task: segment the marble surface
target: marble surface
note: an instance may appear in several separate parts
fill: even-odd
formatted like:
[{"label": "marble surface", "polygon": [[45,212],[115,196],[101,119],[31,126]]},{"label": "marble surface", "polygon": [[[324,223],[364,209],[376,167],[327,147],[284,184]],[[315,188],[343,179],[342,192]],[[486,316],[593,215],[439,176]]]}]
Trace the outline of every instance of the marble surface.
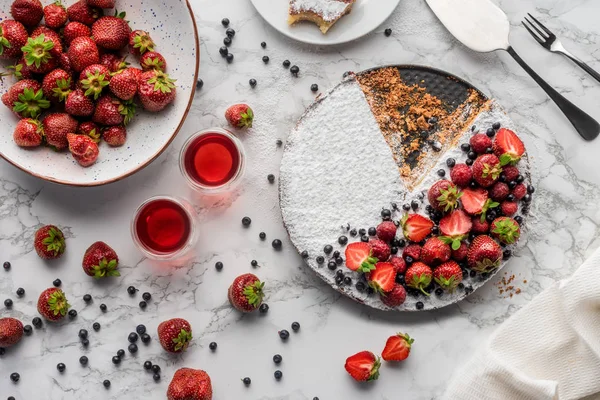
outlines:
[{"label": "marble surface", "polygon": [[[99,188],[75,189],[44,183],[0,161],[0,258],[14,264],[9,272],[1,270],[0,295],[15,300],[12,310],[0,308],[0,316],[14,316],[29,324],[36,313],[36,296],[59,276],[78,318],[55,325],[45,325],[0,357],[0,398],[33,399],[163,399],[173,371],[183,366],[207,369],[212,379],[216,400],[245,399],[269,400],[340,399],[440,399],[452,374],[503,321],[556,280],[566,277],[598,246],[600,181],[597,164],[600,140],[585,144],[549,99],[506,54],[473,54],[451,38],[421,0],[402,1],[393,16],[378,30],[360,41],[335,48],[319,49],[288,41],[264,23],[247,0],[192,0],[201,36],[201,72],[205,85],[198,93],[187,121],[171,147],[148,168],[122,182]],[[276,185],[269,184],[265,176],[277,173],[282,152],[275,140],[284,139],[313,96],[309,87],[315,82],[324,90],[339,81],[343,72],[392,63],[419,63],[445,69],[467,79],[503,104],[525,138],[534,161],[534,179],[537,189],[530,229],[521,252],[505,268],[522,292],[512,298],[499,292],[495,279],[463,302],[439,311],[407,315],[380,312],[358,305],[329,288],[304,266],[287,239],[281,220]],[[600,3],[593,0],[503,0],[498,3],[507,12],[513,26],[512,41],[517,51],[555,87],[600,120],[600,85],[570,62],[539,47],[519,24],[525,12],[534,12],[564,39],[565,46],[600,70],[600,28],[595,17],[600,11]],[[242,135],[249,161],[245,183],[227,198],[209,199],[196,197],[187,188],[177,166],[178,151],[186,137],[202,128],[225,125],[222,114],[228,104],[243,100],[253,104],[257,117],[254,129]],[[130,240],[129,221],[136,206],[151,195],[175,194],[193,200],[200,217],[200,241],[192,261],[179,265],[156,264],[142,257]],[[342,368],[346,356],[365,349],[380,353],[387,337],[397,331],[407,331],[416,339],[411,357],[399,366],[384,365],[378,382],[366,385],[353,383]],[[225,291],[237,273],[254,272],[267,282],[268,315],[241,315],[229,308]],[[97,283],[82,273],[79,265],[85,248],[95,240],[107,240],[120,254],[122,278]],[[195,338],[187,354],[175,356],[164,354],[154,333],[161,320],[178,316],[190,320]],[[31,248],[34,230],[46,222],[60,225],[68,237],[68,251],[59,262],[43,263]],[[115,368],[110,359],[118,349],[127,347],[127,334],[144,322],[153,335],[153,341]],[[238,33],[231,48],[236,60],[229,66],[217,53],[225,32],[219,21],[227,15]],[[131,298],[125,290],[130,284],[154,296],[146,311],[139,310],[140,294]],[[162,379],[158,384],[141,367],[146,358],[162,366]],[[276,332],[288,327],[297,320],[303,327],[284,344]],[[275,352],[283,355],[283,379],[278,383],[273,377]],[[300,76],[294,79],[280,64],[286,58],[301,68]],[[81,327],[90,330],[90,348],[83,349],[76,334]],[[283,239],[283,250],[275,253],[269,244],[273,238]],[[239,220],[247,214],[253,221],[250,229],[243,229]],[[16,385],[8,379],[11,372],[19,372],[22,378]],[[93,304],[86,306],[81,298],[87,292],[94,296]],[[89,366],[81,367],[77,360],[84,354],[90,358]],[[67,369],[62,375],[55,369],[58,362],[66,363]],[[247,375],[253,379],[248,389],[239,380]],[[393,37],[383,37],[384,27],[394,28]],[[214,354],[207,347],[212,340],[220,345]],[[27,294],[19,300],[14,293],[21,286]],[[222,273],[214,269],[216,260],[225,263]],[[103,315],[97,306],[106,302],[109,311]],[[96,320],[103,328],[97,333],[90,328]],[[248,79],[257,78],[258,86],[251,90]],[[258,232],[266,231],[268,240],[261,243]],[[113,383],[108,391],[101,384],[105,378]],[[260,59],[265,53],[272,59],[267,66]],[[253,270],[249,262],[257,259],[261,268]],[[262,40],[269,44],[266,50],[259,47]]]}]

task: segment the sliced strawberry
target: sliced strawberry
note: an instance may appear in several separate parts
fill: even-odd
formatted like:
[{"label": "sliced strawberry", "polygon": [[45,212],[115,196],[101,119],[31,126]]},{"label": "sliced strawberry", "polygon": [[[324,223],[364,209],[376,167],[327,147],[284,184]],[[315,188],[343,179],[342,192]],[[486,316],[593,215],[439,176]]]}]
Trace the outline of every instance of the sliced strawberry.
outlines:
[{"label": "sliced strawberry", "polygon": [[485,204],[488,198],[488,194],[486,190],[481,188],[474,189],[466,188],[463,191],[463,196],[461,197],[461,201],[463,208],[468,214],[475,215],[481,214],[483,210]]},{"label": "sliced strawberry", "polygon": [[515,165],[521,158],[525,151],[525,146],[519,137],[512,131],[508,129],[502,128],[497,132],[493,147],[494,152],[499,158],[502,165]]},{"label": "sliced strawberry", "polygon": [[453,250],[458,250],[461,242],[472,229],[472,224],[471,219],[463,210],[455,210],[450,214],[441,219],[439,226],[440,230],[443,236],[441,238],[445,243],[450,244]]},{"label": "sliced strawberry", "polygon": [[397,335],[389,337],[384,348],[382,352],[382,358],[386,361],[402,361],[406,359],[410,355],[411,346],[415,341],[407,334],[398,333]]},{"label": "sliced strawberry", "polygon": [[418,214],[405,214],[401,222],[403,229],[403,233],[405,238],[413,242],[419,242],[426,238],[431,232],[434,224],[431,220],[425,217]]},{"label": "sliced strawberry", "polygon": [[345,365],[346,371],[357,381],[361,382],[377,380],[379,376],[380,359],[371,352],[367,351],[363,351],[347,358]]},{"label": "sliced strawberry", "polygon": [[392,263],[384,262],[380,262],[375,265],[375,269],[370,272],[369,273],[367,278],[371,287],[380,293],[388,293],[394,288],[397,269]]},{"label": "sliced strawberry", "polygon": [[375,265],[379,259],[372,257],[372,251],[370,246],[368,243],[360,242],[356,242],[348,245],[345,251],[346,266],[353,271],[368,272],[375,269]]}]

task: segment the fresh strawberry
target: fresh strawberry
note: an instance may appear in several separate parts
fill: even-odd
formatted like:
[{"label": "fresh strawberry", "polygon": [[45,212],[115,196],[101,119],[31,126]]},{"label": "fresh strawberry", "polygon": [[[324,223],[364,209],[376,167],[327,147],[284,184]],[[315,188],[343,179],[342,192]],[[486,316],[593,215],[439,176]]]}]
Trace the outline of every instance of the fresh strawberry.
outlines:
[{"label": "fresh strawberry", "polygon": [[155,48],[155,43],[151,38],[148,32],[141,30],[136,30],[131,33],[129,39],[129,44],[130,50],[132,54],[141,55],[148,51],[152,52]]},{"label": "fresh strawberry", "polygon": [[80,72],[84,70],[87,67],[94,64],[98,64],[99,60],[99,51],[94,41],[88,37],[76,37],[72,42],[67,53],[69,57],[73,70]]},{"label": "fresh strawberry", "polygon": [[456,261],[460,262],[466,260],[468,252],[468,246],[463,241],[455,251],[453,248],[451,258]]},{"label": "fresh strawberry", "polygon": [[92,36],[99,47],[110,50],[119,50],[125,47],[129,42],[130,28],[128,24],[124,19],[126,15],[126,12],[117,13],[116,11],[115,16],[107,16],[99,18],[92,26]]},{"label": "fresh strawberry", "polygon": [[365,350],[347,358],[345,364],[345,368],[352,378],[359,382],[363,382],[377,380],[379,377],[379,370],[381,363],[379,357],[377,357],[371,352]]},{"label": "fresh strawberry", "polygon": [[367,243],[361,242],[356,242],[348,245],[345,251],[346,265],[350,270],[362,272],[368,272],[374,269],[378,259],[372,256],[371,246]]},{"label": "fresh strawberry", "polygon": [[111,126],[124,124],[128,124],[135,114],[135,104],[131,101],[123,101],[111,95],[103,95],[97,102],[95,111],[92,119],[95,123],[106,126]]},{"label": "fresh strawberry", "polygon": [[92,165],[96,162],[99,155],[99,149],[96,142],[88,136],[81,135],[77,135],[73,133],[68,133],[67,136],[69,150],[76,161],[83,167],[88,167]]},{"label": "fresh strawberry", "polygon": [[264,282],[261,282],[257,276],[248,273],[238,276],[231,285],[228,290],[228,298],[232,306],[238,310],[246,313],[254,311],[261,305],[264,295]]},{"label": "fresh strawberry", "polygon": [[405,262],[404,258],[395,256],[393,256],[387,261],[390,263],[394,266],[399,274],[404,274],[407,268],[406,262]]},{"label": "fresh strawberry", "polygon": [[119,261],[118,256],[114,250],[108,245],[101,241],[99,241],[92,244],[85,252],[83,257],[82,266],[84,271],[88,276],[92,276],[98,279],[108,277],[116,277],[120,276],[120,272],[117,270]]},{"label": "fresh strawberry", "polygon": [[15,20],[19,22],[28,27],[34,27],[38,25],[43,17],[44,16],[42,3],[38,0],[14,0],[11,6],[11,14]]},{"label": "fresh strawberry", "polygon": [[34,237],[34,247],[39,257],[46,260],[57,259],[61,257],[66,248],[65,240],[63,232],[57,227],[53,225],[46,225],[37,230]]},{"label": "fresh strawberry", "polygon": [[0,348],[6,348],[12,346],[18,343],[21,339],[23,335],[23,324],[18,320],[14,318],[7,317],[5,318],[0,318]]},{"label": "fresh strawberry", "polygon": [[453,250],[457,250],[460,246],[461,241],[465,239],[468,234],[471,230],[472,226],[471,218],[462,210],[454,210],[453,212],[443,217],[439,224],[440,231],[443,236],[441,239],[446,243],[451,245]]},{"label": "fresh strawberry", "polygon": [[475,233],[476,234],[486,234],[489,230],[490,224],[484,218],[483,220],[479,217],[473,217],[472,220],[472,227],[471,232]]},{"label": "fresh strawberry", "polygon": [[55,46],[54,42],[49,37],[44,34],[40,34],[40,35],[28,38],[27,43],[22,48],[24,59],[30,70],[34,73],[41,74],[46,74],[58,66],[58,56],[61,52],[54,52],[53,50]]},{"label": "fresh strawberry", "polygon": [[135,68],[126,68],[117,72],[112,76],[109,87],[111,92],[117,97],[123,100],[129,100],[133,98],[137,92],[138,88],[138,74]]},{"label": "fresh strawberry", "polygon": [[64,293],[61,289],[54,287],[45,290],[40,294],[37,305],[37,309],[40,315],[46,319],[53,322],[59,321],[67,315],[70,306]]},{"label": "fresh strawberry", "polygon": [[141,56],[140,61],[141,68],[145,71],[152,70],[156,70],[160,71],[165,72],[167,68],[167,64],[165,59],[160,53],[153,51],[147,51]]},{"label": "fresh strawberry", "polygon": [[94,7],[90,7],[87,3],[87,0],[80,0],[67,8],[68,17],[70,21],[80,22],[81,23],[88,26],[92,26],[97,19],[101,17],[103,13],[102,9]]},{"label": "fresh strawberry", "polygon": [[490,231],[493,237],[497,238],[501,243],[508,244],[514,244],[520,237],[520,226],[514,219],[507,217],[499,217],[494,220],[491,225]]},{"label": "fresh strawberry", "polygon": [[41,123],[37,119],[25,119],[19,120],[17,124],[13,134],[13,138],[16,144],[21,147],[36,147],[41,145],[44,134],[43,127]]},{"label": "fresh strawberry", "polygon": [[192,338],[192,331],[191,326],[187,320],[180,318],[174,318],[160,323],[157,329],[159,340],[164,350],[171,353],[178,353],[186,351]]},{"label": "fresh strawberry", "polygon": [[389,307],[397,307],[401,305],[405,302],[406,298],[406,291],[403,286],[398,284],[394,284],[394,286],[390,292],[385,294],[381,294],[380,297],[382,302]]},{"label": "fresh strawberry", "polygon": [[94,103],[91,99],[87,97],[81,89],[76,89],[69,94],[65,103],[65,111],[69,114],[73,116],[89,117],[94,113],[95,107]]},{"label": "fresh strawberry", "polygon": [[494,153],[499,157],[501,165],[515,165],[521,158],[525,151],[525,146],[519,137],[512,131],[502,127],[497,133],[493,145]]},{"label": "fresh strawberry", "polygon": [[247,128],[251,128],[253,123],[254,115],[253,110],[246,104],[236,104],[231,106],[227,109],[225,113],[225,117],[229,124],[234,127],[240,129]]},{"label": "fresh strawberry", "polygon": [[63,32],[63,36],[66,44],[70,46],[74,39],[80,37],[91,37],[91,31],[90,27],[79,22],[75,22],[71,21],[64,28]]},{"label": "fresh strawberry", "polygon": [[66,24],[67,18],[67,12],[65,8],[62,4],[60,0],[54,2],[44,7],[43,11],[45,23],[49,28],[53,29],[57,29],[61,27]]},{"label": "fresh strawberry", "polygon": [[386,242],[391,242],[395,237],[397,228],[393,221],[384,221],[378,225],[376,229],[377,235],[378,238]]},{"label": "fresh strawberry", "polygon": [[434,223],[429,219],[425,217],[418,214],[405,214],[402,219],[401,223],[403,230],[404,237],[408,240],[414,242],[418,243],[424,239],[431,233]]},{"label": "fresh strawberry", "polygon": [[458,204],[458,200],[462,195],[455,184],[447,180],[441,180],[434,183],[428,192],[428,199],[430,204],[434,209],[445,212],[453,210]]},{"label": "fresh strawberry", "polygon": [[376,290],[377,292],[382,293],[388,293],[394,288],[397,271],[396,267],[392,263],[384,262],[379,262],[375,265],[375,269],[367,273],[366,277],[369,283],[369,286]]},{"label": "fresh strawberry", "polygon": [[510,217],[517,213],[518,209],[518,204],[515,202],[513,202],[506,201],[501,203],[500,207],[503,215]]},{"label": "fresh strawberry", "polygon": [[96,100],[100,97],[105,87],[109,85],[111,77],[110,71],[104,66],[100,64],[93,64],[86,67],[81,73],[79,77],[78,87],[80,87],[84,92],[86,96],[91,97]]},{"label": "fresh strawberry", "polygon": [[104,8],[102,9],[114,8],[115,6],[115,0],[86,0],[88,5],[91,7]]},{"label": "fresh strawberry", "polygon": [[478,154],[485,154],[488,148],[492,149],[492,140],[485,134],[479,133],[472,136],[470,140],[471,149]]},{"label": "fresh strawberry", "polygon": [[509,165],[507,165],[503,167],[503,174],[505,178],[505,181],[508,182],[516,180],[520,173],[519,169],[515,166]]},{"label": "fresh strawberry", "polygon": [[107,68],[111,73],[115,73],[121,70],[124,70],[129,65],[121,55],[113,53],[105,53],[101,54],[99,63]]},{"label": "fresh strawberry", "polygon": [[498,243],[490,237],[486,235],[480,235],[475,238],[470,245],[467,258],[469,267],[478,272],[491,272],[499,266],[502,259],[502,250]]},{"label": "fresh strawberry", "polygon": [[469,186],[472,179],[473,175],[471,168],[465,164],[457,164],[451,169],[450,176],[453,183],[462,188]]},{"label": "fresh strawberry", "polygon": [[52,55],[56,56],[63,52],[64,49],[61,36],[55,31],[45,26],[41,25],[33,30],[30,35],[31,38],[35,38],[43,34],[45,37],[45,39],[48,39],[53,42],[54,46],[51,51]]},{"label": "fresh strawberry", "polygon": [[510,194],[510,190],[507,184],[502,182],[496,182],[491,188],[489,191],[489,197],[494,200],[498,202],[502,201]]},{"label": "fresh strawberry", "polygon": [[176,94],[176,87],[173,80],[165,73],[155,70],[145,72],[140,76],[138,94],[143,107],[148,111],[152,112],[156,112],[160,111],[175,100]]},{"label": "fresh strawberry", "polygon": [[421,262],[414,262],[407,270],[405,276],[405,282],[408,287],[416,289],[420,291],[427,296],[431,295],[424,290],[424,289],[430,286],[432,279],[432,271],[430,267],[425,264]]},{"label": "fresh strawberry", "polygon": [[0,76],[8,76],[12,75],[17,80],[30,79],[34,79],[33,73],[27,65],[23,57],[13,65],[8,66],[5,68],[9,71],[6,73],[0,74]]},{"label": "fresh strawberry", "polygon": [[414,339],[413,339],[407,334],[397,333],[399,334],[389,337],[383,350],[381,357],[386,361],[402,361],[408,358],[410,353],[412,344],[414,343]]},{"label": "fresh strawberry", "polygon": [[459,265],[454,261],[449,261],[439,266],[434,270],[433,274],[435,282],[443,289],[448,291],[453,292],[454,290],[462,280],[463,276],[462,271]]},{"label": "fresh strawberry", "polygon": [[175,373],[168,387],[167,394],[167,400],[212,400],[212,393],[213,393],[210,376],[205,371],[197,369],[185,368],[180,368]]},{"label": "fresh strawberry", "polygon": [[25,27],[20,22],[13,20],[5,20],[0,23],[0,59],[17,58],[21,57],[22,53],[21,48],[27,43],[28,37],[28,33]]},{"label": "fresh strawberry", "polygon": [[502,171],[499,160],[494,154],[486,154],[478,157],[475,161],[472,168],[473,172],[473,179],[482,187],[486,188],[492,186],[498,179]]},{"label": "fresh strawberry", "polygon": [[64,113],[54,113],[46,116],[42,122],[44,129],[47,144],[58,150],[66,149],[69,145],[66,134],[76,132],[78,124],[79,123],[68,114]]},{"label": "fresh strawberry", "polygon": [[52,71],[45,76],[42,83],[42,89],[45,97],[55,103],[61,102],[65,101],[67,97],[74,87],[74,83],[70,74],[62,69],[58,68]]},{"label": "fresh strawberry", "polygon": [[73,74],[73,68],[72,68],[70,59],[67,53],[61,53],[59,57],[59,67],[65,71],[70,74]]},{"label": "fresh strawberry", "polygon": [[372,256],[376,258],[380,261],[386,261],[390,257],[391,251],[390,246],[382,240],[373,238],[368,242],[371,248]]},{"label": "fresh strawberry", "polygon": [[39,116],[43,110],[50,107],[50,102],[44,97],[41,84],[36,81],[29,79],[25,79],[19,81],[12,86],[6,93],[2,95],[2,102],[20,118],[35,118]]},{"label": "fresh strawberry", "polygon": [[99,127],[95,123],[90,121],[80,123],[78,127],[76,133],[80,135],[85,135],[90,137],[94,142],[99,143],[101,136],[101,132]]},{"label": "fresh strawberry", "polygon": [[514,196],[516,200],[521,200],[527,193],[527,187],[523,184],[519,184],[513,189],[512,193]]},{"label": "fresh strawberry", "polygon": [[124,145],[126,141],[127,134],[126,129],[122,124],[118,126],[113,126],[106,128],[103,132],[102,136],[105,142],[109,145],[113,147],[118,147]]},{"label": "fresh strawberry", "polygon": [[406,247],[403,252],[403,258],[406,259],[407,257],[411,257],[413,261],[419,261],[421,257],[422,249],[421,245],[415,244],[411,244],[407,246]]},{"label": "fresh strawberry", "polygon": [[471,215],[476,215],[481,214],[488,198],[488,193],[485,189],[479,188],[474,189],[467,188],[463,189],[463,194],[461,198],[462,208],[463,206],[464,211]]},{"label": "fresh strawberry", "polygon": [[[445,243],[445,241],[438,237],[432,237],[427,240],[422,249],[421,258],[422,262],[428,265],[434,266],[445,262],[449,260],[451,256],[451,249],[449,245]],[[458,242],[458,246],[460,246],[460,242]]]}]

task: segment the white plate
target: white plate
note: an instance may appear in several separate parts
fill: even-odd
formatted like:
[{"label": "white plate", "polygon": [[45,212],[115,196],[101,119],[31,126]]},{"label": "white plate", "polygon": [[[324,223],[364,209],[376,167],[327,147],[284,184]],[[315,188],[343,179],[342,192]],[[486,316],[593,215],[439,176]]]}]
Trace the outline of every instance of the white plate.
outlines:
[{"label": "white plate", "polygon": [[357,0],[353,7],[352,12],[339,20],[326,34],[322,34],[317,25],[311,22],[302,22],[292,26],[287,24],[289,0],[251,0],[260,15],[272,26],[281,33],[291,38],[305,43],[317,45],[335,45],[352,41],[366,35],[374,30],[390,16],[398,5],[400,0]]},{"label": "white plate", "polygon": [[[127,127],[128,133],[127,143],[119,148],[111,148],[104,143],[100,144],[100,156],[96,164],[88,168],[83,168],[77,164],[68,152],[57,153],[47,148],[28,150],[20,148],[13,142],[12,135],[18,119],[0,102],[0,120],[5,128],[0,135],[0,155],[10,163],[26,172],[45,180],[73,186],[98,186],[122,179],[142,169],[159,156],[174,138],[181,127],[189,110],[194,95],[199,63],[199,51],[197,31],[192,11],[186,0],[117,0],[116,8],[120,11],[126,11],[131,28],[147,30],[157,44],[157,51],[163,54],[167,61],[170,76],[177,80],[177,96],[175,102],[160,113],[150,114],[138,106],[138,113],[132,123]],[[13,0],[0,0],[0,19],[10,18],[10,6]],[[4,93],[15,80],[5,78],[0,84],[0,93]],[[106,10],[105,15],[110,15],[114,10]],[[7,61],[2,59],[2,66],[7,65]]]}]

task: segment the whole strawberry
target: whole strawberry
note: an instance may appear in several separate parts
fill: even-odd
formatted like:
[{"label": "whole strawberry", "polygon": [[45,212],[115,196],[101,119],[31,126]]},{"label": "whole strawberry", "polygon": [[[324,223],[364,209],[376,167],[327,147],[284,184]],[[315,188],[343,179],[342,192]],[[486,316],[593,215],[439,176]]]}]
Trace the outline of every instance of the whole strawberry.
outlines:
[{"label": "whole strawberry", "polygon": [[41,145],[44,134],[43,127],[41,123],[37,119],[23,119],[18,122],[15,128],[13,135],[13,139],[16,144],[21,147],[36,147]]},{"label": "whole strawberry", "polygon": [[25,79],[19,81],[9,88],[7,92],[2,95],[2,102],[14,113],[21,118],[36,118],[41,114],[43,110],[50,107],[50,102],[44,97],[41,84],[35,80],[29,79]]},{"label": "whole strawberry", "polygon": [[479,133],[472,136],[470,140],[471,149],[478,154],[486,154],[487,150],[492,148],[492,140],[485,134]]},{"label": "whole strawberry", "polygon": [[448,291],[453,292],[454,290],[462,280],[463,276],[462,271],[459,265],[454,261],[449,261],[439,266],[434,270],[433,274],[435,282],[443,289]]},{"label": "whole strawberry", "polygon": [[126,141],[127,134],[125,126],[120,125],[118,126],[113,126],[106,128],[103,132],[102,136],[105,142],[109,145],[113,147],[118,147],[124,145]]},{"label": "whole strawberry", "polygon": [[227,109],[225,113],[225,117],[229,124],[234,127],[239,129],[250,128],[252,127],[254,116],[253,110],[246,104],[236,104],[231,106]]},{"label": "whole strawberry", "polygon": [[16,344],[20,341],[23,335],[23,324],[18,320],[14,318],[6,317],[8,318],[0,318],[0,348],[6,348]]},{"label": "whole strawberry", "polygon": [[447,180],[440,180],[431,187],[428,192],[428,199],[430,204],[434,209],[445,212],[451,211],[458,206],[458,200],[462,194],[453,183]]},{"label": "whole strawberry", "polygon": [[15,20],[19,22],[28,27],[34,27],[38,25],[43,17],[44,16],[42,3],[38,0],[14,0],[11,6],[11,14]]},{"label": "whole strawberry", "polygon": [[397,333],[399,334],[389,337],[384,348],[382,352],[382,358],[386,361],[402,361],[408,358],[410,354],[412,344],[414,343],[414,339],[413,339],[407,334]]},{"label": "whole strawberry", "polygon": [[391,242],[396,236],[397,227],[394,222],[390,221],[384,221],[378,225],[376,229],[377,237],[381,240],[387,242]]},{"label": "whole strawberry", "polygon": [[406,272],[405,277],[405,282],[408,287],[419,290],[427,296],[431,295],[424,290],[431,285],[432,278],[432,271],[430,267],[425,264],[421,262],[415,262],[410,266]]},{"label": "whole strawberry", "polygon": [[81,135],[77,135],[73,133],[68,133],[67,136],[69,150],[76,161],[83,167],[88,167],[92,165],[96,162],[99,155],[99,149],[96,142],[88,136]]},{"label": "whole strawberry", "polygon": [[63,35],[66,45],[70,46],[73,40],[78,37],[91,37],[91,30],[88,26],[81,23],[72,21],[65,26],[63,30]]},{"label": "whole strawberry", "polygon": [[496,182],[491,188],[489,191],[489,197],[495,201],[500,202],[504,200],[510,193],[510,190],[507,184],[503,182]]},{"label": "whole strawberry", "polygon": [[373,239],[373,238],[369,240],[369,244],[371,248],[372,253],[372,257],[376,258],[380,261],[387,261],[391,254],[391,250],[389,245],[383,241],[379,239]]},{"label": "whole strawberry", "polygon": [[40,294],[37,305],[38,312],[47,320],[55,322],[60,320],[66,316],[70,306],[64,293],[61,289],[54,287],[47,289]]},{"label": "whole strawberry", "polygon": [[135,104],[131,101],[123,101],[111,95],[103,95],[97,102],[95,111],[92,118],[93,122],[105,126],[111,126],[129,123],[135,114]]},{"label": "whole strawberry", "polygon": [[116,13],[116,16],[107,16],[99,18],[92,26],[92,35],[98,46],[110,50],[119,50],[125,47],[129,42],[130,29],[128,24],[124,19],[126,15],[126,12]]},{"label": "whole strawberry", "polygon": [[5,20],[0,23],[0,59],[17,58],[21,57],[22,53],[21,48],[27,43],[28,33],[25,27],[20,22],[13,20]]},{"label": "whole strawberry", "polygon": [[484,234],[488,233],[490,225],[485,218],[482,222],[481,218],[477,217],[473,217],[472,220],[472,227],[471,231],[476,234]]},{"label": "whole strawberry", "polygon": [[486,235],[480,235],[475,238],[470,245],[467,258],[469,267],[478,272],[491,272],[499,266],[502,259],[502,250],[498,243],[490,237]]},{"label": "whole strawberry", "polygon": [[176,87],[173,80],[165,73],[160,71],[152,70],[142,73],[139,79],[139,84],[138,95],[143,107],[148,111],[155,112],[160,111],[175,100],[176,94]]},{"label": "whole strawberry", "polygon": [[428,265],[434,266],[445,262],[449,260],[451,256],[451,247],[438,237],[432,237],[426,241],[422,249],[421,256],[421,261]]},{"label": "whole strawberry", "polygon": [[92,7],[96,7],[105,9],[108,8],[114,8],[115,6],[115,0],[86,0],[88,5]]},{"label": "whole strawberry", "polygon": [[405,262],[404,258],[395,256],[393,256],[387,261],[392,264],[396,270],[398,274],[404,274],[407,268],[406,262]]},{"label": "whole strawberry", "polygon": [[118,71],[112,76],[109,87],[111,92],[117,97],[123,100],[129,100],[134,97],[138,90],[138,73],[135,68],[128,68]]},{"label": "whole strawberry", "polygon": [[46,26],[52,29],[57,29],[61,27],[66,23],[67,19],[67,12],[65,8],[62,4],[60,0],[55,1],[55,2],[45,6],[43,10],[44,18]]},{"label": "whole strawberry", "polygon": [[47,260],[60,258],[66,249],[66,245],[63,232],[57,227],[53,225],[46,225],[37,230],[34,237],[34,247],[39,257]]},{"label": "whole strawberry", "polygon": [[141,30],[135,30],[130,33],[129,40],[129,45],[131,54],[142,55],[148,51],[152,52],[155,48],[155,43],[151,38],[148,32]]},{"label": "whole strawberry", "polygon": [[87,121],[80,124],[79,125],[76,133],[80,135],[85,135],[90,137],[94,142],[99,143],[101,136],[101,132],[99,127],[95,123],[90,121]]},{"label": "whole strawberry", "polygon": [[42,122],[45,134],[47,144],[58,150],[66,149],[69,144],[67,140],[67,134],[76,132],[78,126],[78,122],[68,114],[64,113],[52,113],[45,117]]},{"label": "whole strawberry", "polygon": [[68,7],[67,12],[69,20],[72,21],[79,22],[85,25],[90,26],[99,18],[104,14],[101,8],[92,7],[87,4],[87,0],[81,0]]},{"label": "whole strawberry", "polygon": [[123,57],[117,54],[113,53],[105,53],[100,56],[100,64],[106,67],[111,73],[115,73],[126,68],[128,64]]},{"label": "whole strawberry", "polygon": [[383,303],[389,307],[397,307],[401,305],[405,302],[406,298],[406,292],[405,288],[401,285],[395,284],[392,290],[385,294],[381,294],[381,299]]},{"label": "whole strawberry", "polygon": [[44,34],[41,34],[37,36],[28,38],[27,43],[22,48],[24,58],[29,69],[34,73],[41,74],[46,74],[58,66],[58,56],[61,51],[53,51],[55,44],[49,37]]},{"label": "whole strawberry", "polygon": [[87,67],[94,64],[98,64],[99,60],[99,51],[95,42],[90,37],[77,37],[72,42],[67,52],[73,69],[77,72],[81,72]]},{"label": "whole strawberry", "polygon": [[462,242],[456,251],[454,248],[452,251],[452,259],[456,261],[461,262],[467,259],[468,251],[468,247],[466,243]]},{"label": "whole strawberry", "polygon": [[167,68],[167,64],[165,59],[160,53],[153,51],[147,51],[141,56],[140,61],[141,68],[145,71],[152,70],[156,70],[160,71],[165,72]]},{"label": "whole strawberry", "polygon": [[169,385],[167,392],[167,400],[212,400],[212,389],[211,380],[209,376],[205,371],[188,368],[182,368],[176,371]]},{"label": "whole strawberry", "polygon": [[258,277],[252,274],[244,274],[236,277],[228,290],[228,298],[232,306],[238,310],[246,313],[255,311],[262,303],[264,295],[264,282],[261,282]]},{"label": "whole strawberry", "polygon": [[450,175],[452,182],[459,187],[463,188],[469,186],[472,179],[472,171],[470,167],[465,164],[456,164],[452,169]]},{"label": "whole strawberry", "polygon": [[482,187],[486,188],[492,186],[498,179],[502,171],[499,158],[492,154],[486,154],[478,157],[475,161],[472,168],[474,180]]},{"label": "whole strawberry", "polygon": [[525,185],[521,183],[522,184],[518,184],[513,190],[512,193],[516,200],[520,200],[524,198],[527,193],[527,189]]},{"label": "whole strawberry", "polygon": [[98,279],[108,277],[113,277],[120,276],[118,269],[117,271],[119,261],[118,256],[114,250],[108,245],[101,241],[99,241],[92,244],[85,252],[83,257],[82,266],[83,270],[88,276],[92,276]]},{"label": "whole strawberry", "polygon": [[371,352],[367,351],[363,351],[347,358],[345,364],[345,368],[352,378],[360,382],[364,382],[377,380],[379,377],[379,369],[381,364],[380,359]]},{"label": "whole strawberry", "polygon": [[518,204],[515,202],[506,201],[501,203],[500,207],[503,215],[509,217],[511,217],[518,212]]},{"label": "whole strawberry", "polygon": [[159,340],[164,350],[171,353],[177,353],[186,351],[188,347],[189,343],[192,339],[192,330],[189,322],[184,319],[178,318],[174,318],[160,323],[157,329]]},{"label": "whole strawberry", "polygon": [[497,238],[501,243],[508,244],[513,244],[519,240],[520,236],[520,226],[517,221],[511,218],[507,217],[501,217],[494,220],[491,225],[490,231],[493,237]]},{"label": "whole strawberry", "polygon": [[60,35],[55,31],[45,26],[39,26],[33,30],[30,35],[31,38],[36,38],[43,34],[46,40],[51,40],[54,46],[51,50],[51,54],[56,57],[62,53],[64,49]]},{"label": "whole strawberry", "polygon": [[104,66],[100,64],[93,64],[86,67],[81,73],[79,79],[79,87],[84,91],[85,95],[96,100],[100,97],[105,87],[109,85],[111,77],[110,71]]},{"label": "whole strawberry", "polygon": [[65,101],[67,97],[74,87],[71,74],[62,69],[58,68],[52,71],[45,76],[42,83],[42,89],[45,97],[55,103],[57,103]]},{"label": "whole strawberry", "polygon": [[65,111],[72,116],[87,117],[91,116],[94,112],[95,106],[92,100],[88,97],[85,94],[81,89],[77,89],[69,93],[65,102]]}]

